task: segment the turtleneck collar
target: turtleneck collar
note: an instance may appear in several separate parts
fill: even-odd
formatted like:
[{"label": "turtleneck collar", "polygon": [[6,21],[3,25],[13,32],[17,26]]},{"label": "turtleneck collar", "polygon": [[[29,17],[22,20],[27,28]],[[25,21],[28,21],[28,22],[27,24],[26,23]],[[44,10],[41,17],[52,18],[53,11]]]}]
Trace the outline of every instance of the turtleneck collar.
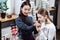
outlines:
[{"label": "turtleneck collar", "polygon": [[20,15],[24,17],[28,17],[22,13]]}]

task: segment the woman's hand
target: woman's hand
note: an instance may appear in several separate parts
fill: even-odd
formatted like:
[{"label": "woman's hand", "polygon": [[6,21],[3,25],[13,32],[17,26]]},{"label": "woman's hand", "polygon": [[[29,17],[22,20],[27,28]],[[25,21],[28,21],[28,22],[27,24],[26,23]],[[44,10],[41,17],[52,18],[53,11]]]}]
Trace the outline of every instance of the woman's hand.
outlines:
[{"label": "woman's hand", "polygon": [[40,32],[40,23],[37,22],[39,21],[35,21],[34,26],[35,26],[37,31]]},{"label": "woman's hand", "polygon": [[39,33],[41,31],[40,28],[41,27],[36,27],[36,29]]},{"label": "woman's hand", "polygon": [[39,21],[35,21],[34,24],[35,27],[40,27],[40,23],[37,22]]},{"label": "woman's hand", "polygon": [[34,21],[34,26],[36,27],[38,23],[38,21]]}]

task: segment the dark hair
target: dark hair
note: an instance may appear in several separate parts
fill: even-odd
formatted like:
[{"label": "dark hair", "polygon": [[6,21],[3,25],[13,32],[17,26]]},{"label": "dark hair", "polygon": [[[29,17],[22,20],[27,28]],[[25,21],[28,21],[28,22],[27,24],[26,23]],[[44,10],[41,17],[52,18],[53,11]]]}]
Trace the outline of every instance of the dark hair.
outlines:
[{"label": "dark hair", "polygon": [[[38,10],[38,14],[41,14],[43,16],[47,15],[48,19],[52,22],[52,21],[49,16],[48,13],[48,11],[46,9],[42,8]],[[47,20],[46,21],[47,23]]]},{"label": "dark hair", "polygon": [[20,13],[22,13],[21,8],[22,8],[26,5],[29,5],[31,8],[30,2],[28,1],[24,1],[21,6],[20,9]]},{"label": "dark hair", "polygon": [[30,0],[25,0],[28,2],[30,2]]},{"label": "dark hair", "polygon": [[29,5],[31,8],[30,2],[26,1],[24,2],[23,2],[21,6],[20,11],[19,17],[21,18],[24,23],[30,26],[32,24],[30,22],[26,20],[26,16],[22,13],[21,7],[22,9],[25,5]]},{"label": "dark hair", "polygon": [[22,3],[21,7],[22,9],[25,5],[29,5],[31,8],[30,2],[28,1],[26,1]]}]

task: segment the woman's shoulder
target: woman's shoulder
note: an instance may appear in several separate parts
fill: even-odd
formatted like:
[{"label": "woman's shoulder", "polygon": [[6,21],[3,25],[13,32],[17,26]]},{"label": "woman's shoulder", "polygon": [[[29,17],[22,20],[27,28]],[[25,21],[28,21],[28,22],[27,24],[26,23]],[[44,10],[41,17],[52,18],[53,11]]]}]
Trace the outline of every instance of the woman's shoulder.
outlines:
[{"label": "woman's shoulder", "polygon": [[18,17],[14,20],[17,21],[22,20],[20,19],[22,18]]},{"label": "woman's shoulder", "polygon": [[55,27],[54,23],[52,23],[49,25]]},{"label": "woman's shoulder", "polygon": [[52,23],[51,24],[50,22],[49,29],[56,30],[56,26]]}]

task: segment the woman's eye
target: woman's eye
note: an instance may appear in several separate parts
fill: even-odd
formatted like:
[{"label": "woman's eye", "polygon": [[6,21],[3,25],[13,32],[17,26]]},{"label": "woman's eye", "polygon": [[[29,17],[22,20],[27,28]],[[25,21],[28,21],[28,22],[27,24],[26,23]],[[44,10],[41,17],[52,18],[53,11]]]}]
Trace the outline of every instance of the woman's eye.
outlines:
[{"label": "woman's eye", "polygon": [[27,10],[30,11],[30,9]]},{"label": "woman's eye", "polygon": [[25,10],[27,10],[26,8]]},{"label": "woman's eye", "polygon": [[26,10],[30,11],[30,9],[23,9]]}]

